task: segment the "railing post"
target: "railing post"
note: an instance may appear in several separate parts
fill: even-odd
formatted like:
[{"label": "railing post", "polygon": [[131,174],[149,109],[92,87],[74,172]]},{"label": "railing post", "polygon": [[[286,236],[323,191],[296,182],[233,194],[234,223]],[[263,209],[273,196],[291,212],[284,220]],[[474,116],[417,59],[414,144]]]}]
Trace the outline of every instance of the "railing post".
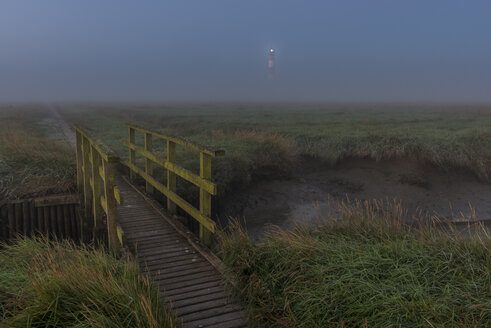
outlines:
[{"label": "railing post", "polygon": [[[167,161],[170,163],[175,163],[176,159],[176,145],[173,141],[167,140]],[[173,171],[167,170],[167,186],[168,190],[174,193],[176,193],[176,175]],[[168,198],[167,199],[167,209],[169,213],[174,214],[176,213],[176,204],[173,202]]]},{"label": "railing post", "polygon": [[83,181],[84,189],[83,187],[84,197],[84,207],[85,215],[90,215],[91,211],[90,212],[91,206],[91,197],[90,174],[91,169],[89,163],[90,163],[89,158],[89,154],[90,150],[89,149],[90,145],[88,140],[84,137],[82,137],[82,149],[83,155],[82,153],[83,167]]},{"label": "railing post", "polygon": [[110,163],[104,160],[103,162],[104,176],[105,183],[104,184],[104,189],[105,199],[107,203],[107,221],[108,243],[109,248],[114,254],[118,254],[120,249],[120,243],[117,230],[118,224],[118,220],[117,207],[115,198],[114,193],[114,185],[115,181],[114,176],[114,163]]},{"label": "railing post", "polygon": [[83,162],[82,155],[82,137],[80,133],[77,129],[75,129],[76,141],[76,154],[77,174],[77,186],[79,191],[82,191],[84,187],[83,185],[82,160]]},{"label": "railing post", "polygon": [[[135,150],[129,148],[129,161],[132,165],[136,165],[136,159]],[[129,143],[131,144],[135,144],[135,129],[129,127]],[[136,175],[136,174],[130,167],[130,178],[131,180],[135,179]]]},{"label": "railing post", "polygon": [[92,194],[93,196],[93,207],[94,225],[94,229],[93,234],[96,239],[100,236],[104,228],[102,220],[103,216],[103,210],[101,204],[102,187],[101,182],[101,178],[99,170],[101,159],[99,154],[97,150],[91,145],[90,149],[90,153],[92,161],[92,173],[91,180],[93,188]]},{"label": "railing post", "polygon": [[[207,180],[211,180],[211,156],[200,151],[200,177]],[[200,213],[204,216],[211,217],[211,194],[210,194],[202,188],[200,188]],[[203,244],[207,246],[211,246],[211,232],[207,229],[200,223],[200,239]]]},{"label": "railing post", "polygon": [[[145,133],[144,138],[144,147],[146,151],[151,152],[152,150],[152,134],[150,133]],[[147,175],[152,176],[153,174],[153,168],[152,164],[153,164],[151,160],[147,158],[145,158],[145,172]],[[152,194],[153,192],[153,188],[151,184],[147,181],[146,182],[146,191],[147,193]]]}]

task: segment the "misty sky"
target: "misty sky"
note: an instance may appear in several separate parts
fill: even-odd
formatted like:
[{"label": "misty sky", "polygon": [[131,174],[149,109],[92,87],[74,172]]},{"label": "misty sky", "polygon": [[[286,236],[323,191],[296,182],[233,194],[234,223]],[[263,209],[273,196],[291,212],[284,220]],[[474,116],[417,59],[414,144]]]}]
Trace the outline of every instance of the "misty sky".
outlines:
[{"label": "misty sky", "polygon": [[[0,101],[23,100],[303,100],[322,101],[428,101],[491,102],[491,1],[485,0],[413,0],[409,1],[347,0],[332,1],[324,0],[246,0],[147,1],[123,0],[0,0]],[[276,48],[276,75],[273,81],[267,79],[267,49]]]}]

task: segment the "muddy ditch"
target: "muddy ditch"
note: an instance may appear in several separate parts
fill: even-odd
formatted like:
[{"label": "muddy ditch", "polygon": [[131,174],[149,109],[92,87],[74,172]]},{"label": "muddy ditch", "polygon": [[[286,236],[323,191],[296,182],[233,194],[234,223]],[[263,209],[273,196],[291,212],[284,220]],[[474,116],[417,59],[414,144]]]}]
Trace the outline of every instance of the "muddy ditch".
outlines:
[{"label": "muddy ditch", "polygon": [[377,161],[370,159],[346,159],[334,167],[313,158],[301,158],[298,162],[291,179],[265,181],[257,183],[226,197],[220,201],[219,221],[222,226],[226,225],[229,217],[237,218],[244,223],[249,234],[255,238],[260,238],[271,224],[287,229],[295,223],[308,222],[326,216],[326,213],[336,214],[339,202],[347,199],[356,200],[399,200],[407,211],[409,218],[422,213],[433,215],[455,221],[474,220],[485,220],[488,227],[491,219],[491,184],[478,179],[473,173],[462,170],[444,172],[430,165],[421,163],[415,159],[402,159]]}]

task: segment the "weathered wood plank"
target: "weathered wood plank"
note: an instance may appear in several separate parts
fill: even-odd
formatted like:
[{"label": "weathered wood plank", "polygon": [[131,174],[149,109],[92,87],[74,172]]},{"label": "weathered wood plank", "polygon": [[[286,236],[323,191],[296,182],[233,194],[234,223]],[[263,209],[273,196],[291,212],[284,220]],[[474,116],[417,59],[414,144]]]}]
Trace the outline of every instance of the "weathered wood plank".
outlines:
[{"label": "weathered wood plank", "polygon": [[197,284],[193,284],[188,286],[184,286],[181,288],[176,289],[172,290],[169,289],[165,290],[162,287],[161,289],[163,292],[165,297],[169,297],[170,298],[179,295],[184,295],[192,292],[196,292],[205,289],[209,288],[218,287],[224,288],[223,280],[219,279],[215,280],[214,280],[202,282]]},{"label": "weathered wood plank", "polygon": [[[201,319],[203,319],[216,317],[220,315],[225,315],[223,314],[241,311],[241,309],[238,305],[232,304],[227,304],[221,306],[215,307],[201,311],[194,312],[186,315],[180,315],[184,322],[191,322],[199,320],[205,321]],[[215,319],[211,319],[214,321]]]}]

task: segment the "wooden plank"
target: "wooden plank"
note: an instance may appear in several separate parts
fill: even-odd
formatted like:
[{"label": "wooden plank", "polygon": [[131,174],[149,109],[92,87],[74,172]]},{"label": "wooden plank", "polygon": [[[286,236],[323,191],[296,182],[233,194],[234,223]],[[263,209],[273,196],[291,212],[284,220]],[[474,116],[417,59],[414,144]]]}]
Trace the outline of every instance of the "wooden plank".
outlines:
[{"label": "wooden plank", "polygon": [[55,206],[50,206],[52,207],[46,207],[49,209],[50,229],[50,234],[54,240],[58,238],[58,228],[57,223],[56,210]]},{"label": "wooden plank", "polygon": [[165,265],[169,263],[173,263],[179,261],[189,260],[191,262],[199,260],[199,256],[196,252],[195,254],[187,254],[180,256],[176,259],[176,257],[171,257],[152,259],[154,260],[150,259],[137,258],[138,261],[141,266],[147,266],[149,267],[155,265]]},{"label": "wooden plank", "polygon": [[206,260],[200,257],[195,254],[190,254],[193,256],[188,256],[182,257],[178,259],[159,259],[154,261],[148,262],[142,261],[140,267],[145,268],[149,271],[155,271],[156,269],[165,270],[170,270],[176,267],[181,267],[187,265],[198,265],[201,263],[209,263]]},{"label": "wooden plank", "polygon": [[90,157],[92,160],[92,169],[91,180],[93,184],[92,189],[92,202],[94,229],[94,238],[99,238],[103,236],[105,228],[103,222],[103,209],[101,204],[102,188],[102,183],[99,170],[101,161],[101,156],[93,144],[91,144],[90,149]]},{"label": "wooden plank", "polygon": [[178,309],[178,313],[180,308],[186,307],[203,303],[216,300],[220,300],[225,299],[226,301],[229,297],[230,296],[226,293],[225,293],[223,289],[220,290],[216,292],[210,293],[208,293],[203,295],[185,299],[177,301],[173,301],[172,300],[171,305],[173,309]]},{"label": "wooden plank", "polygon": [[23,223],[22,218],[22,204],[20,203],[16,203],[18,204],[14,204],[15,222],[15,229],[16,229],[15,233],[18,234],[22,234],[23,230],[22,223]]},{"label": "wooden plank", "polygon": [[7,205],[8,217],[9,233],[9,237],[10,239],[14,238],[15,234],[15,217],[14,206],[13,204],[9,204]]},{"label": "wooden plank", "polygon": [[68,204],[79,204],[80,202],[80,196],[76,194],[68,194],[64,195],[60,195],[50,196],[35,198],[34,201],[34,206],[37,207]]},{"label": "wooden plank", "polygon": [[148,254],[147,254],[143,257],[144,261],[148,261],[165,259],[169,259],[173,258],[175,261],[175,259],[188,254],[198,254],[198,253],[191,251],[185,252],[187,251],[176,251],[168,253],[152,255]]},{"label": "wooden plank", "polygon": [[76,218],[76,212],[75,214],[76,208],[75,210],[76,205],[72,204],[71,204],[69,205],[68,206],[68,212],[70,220],[71,234],[71,238],[73,238],[73,240],[78,241],[79,239],[79,235],[77,227],[78,227],[77,221]]},{"label": "wooden plank", "polygon": [[77,189],[80,191],[84,190],[83,189],[83,175],[82,150],[82,136],[80,132],[76,130],[75,129],[76,143],[76,153],[77,173]]},{"label": "wooden plank", "polygon": [[[89,159],[90,145],[89,140],[84,137],[82,140],[82,155],[83,173],[84,171],[83,177],[84,183],[83,181],[84,189],[83,187],[84,199],[84,204],[85,216],[91,215],[92,213],[91,209],[92,205],[92,197],[90,183],[91,176],[90,172]],[[93,227],[89,224],[89,220],[85,220],[84,224],[87,231]]]},{"label": "wooden plank", "polygon": [[169,290],[164,290],[164,287],[160,288],[164,294],[165,298],[170,298],[174,297],[178,295],[184,295],[206,289],[221,286],[219,287],[224,288],[223,281],[219,279],[217,280],[213,280],[202,282],[196,284],[192,284],[189,286],[183,286],[180,288],[172,290],[168,289]]},{"label": "wooden plank", "polygon": [[[200,214],[205,217],[211,217],[211,194],[204,189],[200,187]],[[200,177],[206,180],[211,180],[211,157],[207,154],[200,152]],[[211,246],[211,233],[214,232],[209,230],[205,225],[200,222],[199,235],[201,242],[206,246]]]},{"label": "wooden plank", "polygon": [[64,220],[62,206],[64,205],[60,205],[56,206],[57,225],[58,227],[58,234],[60,238],[66,238],[65,234],[64,233],[64,226],[65,222]]},{"label": "wooden plank", "polygon": [[186,275],[202,273],[204,275],[210,272],[214,272],[216,275],[216,272],[212,266],[208,265],[209,266],[198,266],[185,270],[183,269],[179,271],[170,272],[166,273],[159,272],[152,275],[155,278],[153,279],[162,280],[174,278],[181,277]]},{"label": "wooden plank", "polygon": [[65,204],[66,205],[61,205],[63,213],[64,232],[65,238],[70,238],[71,236],[71,223],[68,208],[69,205]]},{"label": "wooden plank", "polygon": [[[135,144],[135,129],[128,127],[128,132],[129,138],[128,143],[131,144]],[[129,148],[129,161],[132,165],[136,165],[136,157],[135,150]],[[130,169],[130,179],[133,180],[135,179],[136,175],[134,171]]]},{"label": "wooden plank", "polygon": [[24,201],[22,204],[22,214],[23,228],[23,232],[24,236],[28,236],[30,231],[30,218],[29,203],[28,201]]},{"label": "wooden plank", "polygon": [[186,201],[182,198],[176,194],[170,191],[164,186],[153,178],[149,176],[142,170],[128,162],[126,163],[130,168],[141,176],[158,190],[164,194],[165,196],[169,198],[181,208],[198,221],[207,229],[211,232],[215,232],[216,228],[216,223],[208,217],[202,215],[199,211]]},{"label": "wooden plank", "polygon": [[[134,150],[142,155],[146,158],[158,164],[168,170],[169,174],[169,170],[172,176],[176,175],[190,182],[197,186],[205,189],[214,196],[217,192],[217,188],[216,184],[208,180],[202,178],[198,175],[194,173],[175,164],[175,143],[169,142],[168,140],[167,151],[167,160],[152,153],[142,148],[130,143],[125,142],[125,146],[129,148]],[[169,159],[169,152],[171,152],[171,159]],[[174,152],[174,156],[172,156],[172,152]]]},{"label": "wooden plank", "polygon": [[204,283],[213,282],[222,282],[222,278],[217,275],[213,275],[215,276],[208,276],[202,277],[198,279],[192,280],[186,280],[174,283],[175,284],[168,284],[164,282],[159,283],[159,288],[165,292],[166,293],[172,292],[172,291],[177,289],[182,290],[186,287],[188,287],[200,285]]},{"label": "wooden plank", "polygon": [[208,262],[207,262],[203,260],[198,262],[183,261],[185,262],[179,261],[173,262],[172,265],[166,265],[165,267],[159,266],[161,267],[156,267],[148,268],[147,272],[149,275],[153,275],[159,273],[165,274],[177,272],[178,273],[190,269],[204,267],[211,267]]},{"label": "wooden plank", "polygon": [[29,229],[29,233],[30,235],[34,235],[34,234],[37,229],[37,219],[36,214],[37,214],[35,206],[33,201],[29,201],[28,206],[29,210],[30,222]]},{"label": "wooden plank", "polygon": [[[167,171],[167,188],[169,191],[177,194],[177,189],[176,168],[181,168],[177,167],[173,167],[172,169],[169,167],[174,166],[176,159],[176,144],[168,139],[167,142],[166,148],[167,152],[167,160],[164,164],[164,168],[166,163],[168,164]],[[188,170],[183,170],[185,171],[181,171],[179,175],[188,181],[192,181],[192,183],[201,182],[196,180],[192,172],[184,172]],[[167,209],[169,213],[174,214],[177,212],[176,204],[169,198],[167,198]]]},{"label": "wooden plank", "polygon": [[184,327],[209,327],[211,326],[215,328],[230,328],[247,327],[247,321],[245,316],[242,311],[236,311],[234,312],[230,312],[218,315],[211,316],[211,317],[194,321],[189,321],[184,324]]},{"label": "wooden plank", "polygon": [[[177,312],[178,316],[183,317],[183,321],[185,315],[194,313],[211,309],[216,309],[217,307],[220,311],[222,307],[223,307],[229,304],[228,298],[224,297],[226,298],[215,299],[200,303],[181,307],[179,308],[175,308],[173,309]],[[219,313],[222,311],[218,312]]]},{"label": "wooden plank", "polygon": [[237,312],[242,310],[238,305],[232,304],[222,305],[217,307],[213,307],[202,311],[198,311],[185,315],[180,315],[184,322],[190,322],[199,320],[202,321],[202,319],[211,318],[228,313]]},{"label": "wooden plank", "polygon": [[203,289],[194,290],[186,293],[182,293],[178,294],[172,296],[166,295],[166,301],[171,302],[175,302],[188,299],[192,299],[205,295],[212,294],[218,292],[223,292],[224,290],[224,286],[220,285],[216,285],[218,286],[207,287]]},{"label": "wooden plank", "polygon": [[43,215],[44,223],[43,225],[44,229],[44,233],[47,238],[51,237],[50,234],[51,228],[50,230],[51,225],[50,216],[50,207],[43,207]]},{"label": "wooden plank", "polygon": [[203,279],[207,277],[211,277],[220,278],[219,274],[218,276],[216,272],[217,271],[211,271],[209,272],[200,273],[194,274],[190,274],[185,276],[181,276],[172,278],[166,278],[160,279],[160,277],[156,277],[155,276],[154,281],[158,282],[165,286],[166,286],[185,281],[193,281],[197,279]]},{"label": "wooden plank", "polygon": [[[152,149],[152,135],[149,133],[145,133],[144,136],[144,143],[145,151],[151,153]],[[150,176],[153,176],[153,163],[150,159],[146,158],[145,159],[145,173]],[[145,185],[145,189],[148,194],[152,194],[154,190],[153,189],[152,185],[146,181]]]},{"label": "wooden plank", "polygon": [[114,164],[109,162],[103,161],[104,177],[104,187],[105,201],[104,203],[105,207],[105,211],[107,215],[107,227],[108,241],[109,249],[115,254],[119,254],[120,247],[122,246],[122,234],[118,234],[119,219],[118,218],[116,199],[114,196],[114,187],[115,179],[114,174],[115,168]]},{"label": "wooden plank", "polygon": [[9,237],[9,229],[8,214],[7,205],[5,204],[1,206],[0,207],[0,211],[1,223],[0,221],[1,226],[0,229],[2,233],[1,232],[1,236],[2,240],[6,241]]},{"label": "wooden plank", "polygon": [[222,156],[226,153],[222,150],[213,150],[203,146],[196,143],[190,142],[180,138],[163,134],[152,130],[148,129],[132,124],[126,124],[127,127],[131,129],[137,130],[144,133],[149,133],[157,137],[165,140],[169,140],[175,143],[186,147],[192,149],[202,152],[206,153],[209,155],[214,157],[218,156]]}]

